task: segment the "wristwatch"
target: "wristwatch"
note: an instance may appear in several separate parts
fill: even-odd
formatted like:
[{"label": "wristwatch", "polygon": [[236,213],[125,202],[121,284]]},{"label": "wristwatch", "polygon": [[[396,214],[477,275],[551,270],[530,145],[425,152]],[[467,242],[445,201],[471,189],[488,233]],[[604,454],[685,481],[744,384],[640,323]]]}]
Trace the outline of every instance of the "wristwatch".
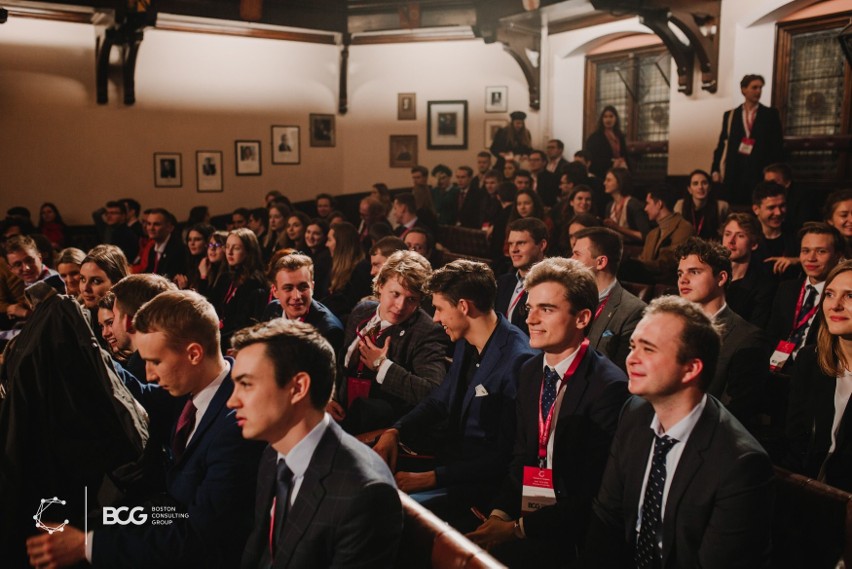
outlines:
[{"label": "wristwatch", "polygon": [[386,359],[387,361],[387,357],[383,355],[380,355],[373,363],[373,367],[377,370],[382,364]]}]

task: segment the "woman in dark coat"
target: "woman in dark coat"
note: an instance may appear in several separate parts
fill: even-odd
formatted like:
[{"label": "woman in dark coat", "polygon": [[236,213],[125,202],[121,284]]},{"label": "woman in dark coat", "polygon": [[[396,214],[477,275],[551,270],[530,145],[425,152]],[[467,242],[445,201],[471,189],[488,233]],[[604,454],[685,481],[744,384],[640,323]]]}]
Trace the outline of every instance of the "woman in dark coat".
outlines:
[{"label": "woman in dark coat", "polygon": [[617,110],[610,105],[604,108],[599,118],[596,129],[586,140],[585,149],[591,156],[591,163],[588,170],[596,177],[602,180],[608,170],[615,167],[628,168],[627,155],[627,145],[625,137],[620,127],[620,121]]}]

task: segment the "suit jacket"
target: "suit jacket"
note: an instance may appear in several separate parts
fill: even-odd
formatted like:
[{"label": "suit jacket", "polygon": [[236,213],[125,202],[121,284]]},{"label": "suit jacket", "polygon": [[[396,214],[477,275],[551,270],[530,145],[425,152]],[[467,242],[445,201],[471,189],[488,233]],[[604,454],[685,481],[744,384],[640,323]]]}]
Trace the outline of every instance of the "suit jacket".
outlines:
[{"label": "suit jacket", "polygon": [[[343,432],[332,420],[315,450],[295,499],[287,514],[282,537],[277,545],[272,564],[273,569],[312,567],[380,568],[393,566],[402,529],[402,509],[394,480],[387,466],[370,448]],[[243,569],[261,568],[265,552],[269,547],[270,512],[275,490],[277,451],[268,446],[263,455],[258,475],[254,528],[247,542],[241,565]]]},{"label": "suit jacket", "polygon": [[535,190],[541,198],[545,206],[550,207],[554,206],[560,193],[559,184],[559,176],[544,169],[536,175]]},{"label": "suit jacket", "polygon": [[674,255],[675,248],[686,241],[694,232],[693,226],[678,213],[673,213],[670,219],[663,220],[660,224],[649,232],[645,240],[640,258],[648,269],[664,278],[669,276],[673,277],[677,264]]},{"label": "suit jacket", "polygon": [[434,209],[437,215],[437,220],[439,225],[455,225],[458,214],[458,200],[459,188],[455,184],[443,191],[437,187],[432,187],[431,192]]},{"label": "suit jacket", "polygon": [[[490,338],[482,359],[464,392],[461,407],[460,425],[449,425],[457,440],[447,440],[436,453],[443,464],[436,469],[438,486],[447,487],[451,495],[483,508],[491,500],[510,460],[515,428],[515,414],[514,410],[519,371],[522,365],[538,352],[529,347],[529,339],[498,313],[498,323]],[[454,401],[458,395],[467,341],[461,340],[456,342],[452,366],[443,382],[414,409],[399,420],[395,425],[403,441],[421,436],[449,417]],[[486,395],[477,395],[477,387],[485,390]]]},{"label": "suit jacket", "polygon": [[[721,134],[713,157],[712,172],[720,172],[726,141],[728,146],[724,161],[725,167],[724,182],[732,202],[738,204],[751,203],[751,192],[755,185],[763,180],[763,168],[770,164],[783,161],[783,136],[780,115],[777,109],[759,104],[750,136],[754,141],[754,146],[750,155],[740,154],[738,150],[745,133],[743,122],[743,108],[741,104],[735,109],[724,112]],[[727,130],[730,121],[730,134]],[[732,112],[734,117],[729,118]]]},{"label": "suit jacket", "polygon": [[[770,559],[772,515],[774,496],[772,464],[764,449],[716,399],[708,395],[705,407],[686,444],[671,482],[662,522],[662,568],[746,568],[767,567]],[[599,493],[594,503],[592,525],[587,543],[587,567],[631,567],[637,534],[636,529],[641,492],[654,435],[650,427],[654,412],[653,407],[643,399],[634,396],[624,407]]]},{"label": "suit jacket", "polygon": [[168,240],[159,261],[155,263],[153,249],[156,243],[151,239],[139,250],[139,263],[132,267],[133,273],[141,273],[150,272],[171,278],[178,274],[187,274],[187,259],[188,251],[180,239],[180,232],[174,230]]},{"label": "suit jacket", "polygon": [[[395,415],[391,422],[408,412],[442,382],[446,373],[446,355],[449,341],[442,327],[434,322],[422,309],[417,309],[412,316],[402,323],[388,327],[377,342],[383,347],[386,341],[391,341],[387,357],[392,363],[381,384],[373,380],[370,392],[370,399],[378,399],[389,403]],[[345,371],[341,375],[342,380],[338,386],[335,399],[345,406],[347,399],[347,385],[345,369],[345,356],[356,337],[356,330],[365,324],[375,314],[378,304],[373,301],[365,301],[356,306],[349,318],[344,335],[343,344],[338,361]],[[355,362],[359,356],[357,350],[352,357]]]},{"label": "suit jacket", "polygon": [[258,464],[263,447],[260,443],[243,439],[233,412],[225,405],[234,388],[229,372],[216,392],[181,457],[175,462],[171,457],[166,471],[167,497],[156,500],[157,505],[168,504],[189,515],[187,519],[177,520],[169,525],[153,525],[149,523],[141,526],[110,526],[95,530],[93,541],[93,566],[122,567],[219,567],[228,568],[237,566],[252,525],[252,508]]},{"label": "suit jacket", "polygon": [[483,200],[487,197],[487,193],[485,189],[475,188],[471,186],[468,191],[463,202],[458,210],[457,220],[460,225],[464,227],[476,229],[481,229],[483,221]]},{"label": "suit jacket", "polygon": [[783,466],[810,477],[817,478],[824,463],[824,482],[848,492],[852,490],[852,439],[849,432],[849,426],[852,421],[852,405],[847,405],[837,430],[835,451],[829,457],[828,452],[831,446],[831,435],[835,413],[835,393],[837,378],[823,373],[817,363],[816,346],[810,346],[800,351],[795,364],[790,388],[788,413],[786,425],[787,455]]},{"label": "suit jacket", "polygon": [[750,427],[763,402],[765,385],[768,378],[768,368],[767,364],[770,353],[769,346],[763,331],[744,320],[727,305],[716,318],[716,323],[722,326],[722,343],[715,374],[706,391],[721,401],[733,415],[745,425]]},{"label": "suit jacket", "polygon": [[[329,341],[335,353],[339,353],[343,344],[343,326],[339,319],[327,308],[316,300],[312,300],[308,312],[304,318],[304,322],[312,325]],[[265,322],[283,316],[283,311],[279,299],[273,299],[265,308],[261,320]]]},{"label": "suit jacket", "polygon": [[[629,395],[626,375],[600,353],[590,348],[564,389],[555,426],[552,467],[557,503],[524,516],[524,530],[528,538],[553,540],[567,555],[566,539],[574,545],[581,542],[587,531],[592,501],[596,494],[606,465],[611,442],[616,430],[619,412]],[[512,464],[495,505],[516,520],[520,515],[523,466],[538,466],[539,405],[543,378],[543,353],[525,363],[520,372],[520,382],[516,406],[517,426]]]},{"label": "suit jacket", "polygon": [[230,338],[236,331],[261,321],[264,311],[269,299],[269,289],[266,283],[251,277],[238,287],[229,302],[227,299],[229,288],[233,282],[233,274],[225,273],[217,281],[211,294],[213,304],[220,319],[221,345],[224,350],[230,347]]},{"label": "suit jacket", "polygon": [[[787,340],[792,330],[798,298],[801,291],[803,279],[783,281],[778,287],[773,301],[772,312],[766,330],[770,345],[773,350],[780,340]],[[816,343],[818,328],[818,319],[816,315],[801,346],[811,345]],[[817,298],[817,306],[819,303],[819,298]]]},{"label": "suit jacket", "polygon": [[756,260],[752,257],[744,277],[729,283],[726,293],[726,299],[730,308],[744,319],[759,328],[766,329],[772,312],[772,305],[777,286],[776,282]]},{"label": "suit jacket", "polygon": [[[497,292],[495,302],[495,309],[501,316],[506,316],[511,304],[514,300],[513,293],[518,281],[517,270],[513,269],[512,271],[500,276],[497,280]],[[528,294],[525,289],[522,295],[518,302],[512,315],[511,323],[517,327],[529,337],[529,332],[526,320],[527,315],[526,304]]]},{"label": "suit jacket", "polygon": [[632,334],[641,318],[646,304],[637,297],[623,288],[617,280],[610,293],[607,303],[599,316],[594,320],[589,328],[587,336],[590,341],[590,346],[607,357],[621,369],[626,371],[626,358],[630,350],[629,342]]}]

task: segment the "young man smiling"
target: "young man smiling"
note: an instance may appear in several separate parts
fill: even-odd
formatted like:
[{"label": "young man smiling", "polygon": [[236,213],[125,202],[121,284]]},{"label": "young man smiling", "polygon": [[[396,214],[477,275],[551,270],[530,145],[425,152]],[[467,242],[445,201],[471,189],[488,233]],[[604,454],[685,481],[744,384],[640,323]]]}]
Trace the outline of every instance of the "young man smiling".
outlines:
[{"label": "young man smiling", "polygon": [[533,265],[543,259],[548,246],[547,236],[548,232],[547,227],[543,221],[533,218],[524,218],[513,221],[507,228],[507,237],[509,255],[513,266],[513,270],[499,277],[497,281],[497,294],[495,304],[496,311],[504,315],[513,324],[527,334],[526,313],[526,302],[527,294],[522,281]]},{"label": "young man smiling", "polygon": [[[535,265],[524,279],[528,292],[530,346],[543,352],[525,363],[519,374],[520,381],[516,409],[517,426],[512,465],[489,518],[469,538],[491,549],[497,558],[510,566],[560,566],[573,559],[585,535],[593,497],[596,493],[607,459],[609,446],[617,424],[619,411],[628,395],[625,373],[591,347],[584,336],[599,302],[594,275],[578,261],[552,257]],[[535,480],[548,480],[544,487],[532,488]]]}]

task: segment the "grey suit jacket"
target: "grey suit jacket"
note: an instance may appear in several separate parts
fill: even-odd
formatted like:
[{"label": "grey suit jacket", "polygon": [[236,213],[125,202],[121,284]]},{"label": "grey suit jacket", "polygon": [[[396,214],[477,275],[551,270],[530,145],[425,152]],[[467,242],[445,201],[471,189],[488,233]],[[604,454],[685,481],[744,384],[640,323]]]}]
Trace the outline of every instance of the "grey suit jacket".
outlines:
[{"label": "grey suit jacket", "polygon": [[770,354],[768,342],[763,331],[736,314],[730,307],[726,306],[716,319],[716,323],[722,326],[722,344],[714,378],[708,387],[707,392],[718,398],[744,425],[749,426],[760,408],[763,392],[768,376],[767,362]]},{"label": "grey suit jacket", "polygon": [[[769,566],[774,495],[772,465],[766,451],[716,399],[708,395],[706,405],[684,448],[671,482],[662,522],[662,569],[702,567],[708,569],[757,568]],[[593,507],[594,514],[586,550],[586,567],[630,567],[635,546],[639,502],[654,435],[650,427],[655,410],[644,399],[633,397],[624,407],[598,496]]]},{"label": "grey suit jacket", "polygon": [[[282,537],[277,544],[271,564],[272,569],[311,567],[381,568],[393,566],[402,529],[403,513],[394,480],[387,466],[370,448],[345,433],[332,420],[314,453],[295,500],[287,513]],[[275,491],[277,452],[268,446],[261,460],[258,479],[254,529],[247,542],[241,565],[243,569],[264,567],[268,561],[270,512]]]},{"label": "grey suit jacket", "polygon": [[599,317],[594,320],[588,331],[590,346],[607,357],[623,370],[627,369],[625,361],[629,351],[629,341],[646,305],[637,297],[623,288],[617,281],[611,292],[607,303]]}]

